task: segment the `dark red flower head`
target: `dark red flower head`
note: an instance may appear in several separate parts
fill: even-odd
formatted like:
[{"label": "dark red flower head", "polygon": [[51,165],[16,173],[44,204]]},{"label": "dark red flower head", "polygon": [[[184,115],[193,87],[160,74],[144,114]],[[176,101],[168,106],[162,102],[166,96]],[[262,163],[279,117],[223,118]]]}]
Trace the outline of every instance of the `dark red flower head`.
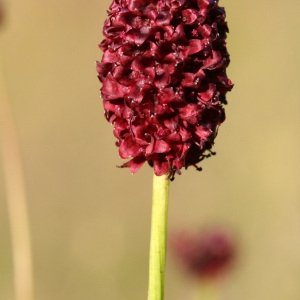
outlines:
[{"label": "dark red flower head", "polygon": [[209,230],[199,233],[183,233],[174,235],[171,241],[171,249],[174,255],[185,268],[188,271],[193,275],[199,277],[214,277],[225,271],[230,265],[235,257],[236,245],[235,245],[232,237],[226,232],[222,230]]},{"label": "dark red flower head", "polygon": [[171,179],[184,167],[194,166],[206,157],[210,156],[219,125],[224,121],[225,115],[222,104],[226,104],[225,95],[233,86],[226,74],[229,58],[225,41],[228,30],[224,9],[218,6],[218,0],[114,0],[110,7],[109,16],[104,25],[103,32],[105,38],[98,47],[104,52],[101,62],[97,62],[98,76],[102,84],[101,93],[107,120],[114,125],[114,133],[121,158],[131,159],[120,167],[129,167],[132,173],[137,172],[146,160],[153,167],[156,175],[168,174]]}]

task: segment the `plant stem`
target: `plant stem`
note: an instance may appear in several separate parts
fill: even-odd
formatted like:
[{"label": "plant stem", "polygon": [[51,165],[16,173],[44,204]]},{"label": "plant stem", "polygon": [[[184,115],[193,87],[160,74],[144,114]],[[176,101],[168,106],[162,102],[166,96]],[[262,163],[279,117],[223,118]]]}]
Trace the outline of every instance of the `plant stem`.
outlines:
[{"label": "plant stem", "polygon": [[149,273],[149,279],[148,300],[164,300],[164,278],[166,258],[166,246],[167,224],[168,205],[169,191],[169,186],[170,180],[163,176],[156,176],[154,173],[153,182],[152,214],[151,227],[150,250]]},{"label": "plant stem", "polygon": [[14,275],[15,300],[33,300],[33,285],[31,249],[29,223],[28,217],[24,178],[20,150],[15,125],[6,90],[0,60],[0,143],[3,161],[4,176],[6,185],[7,203],[11,234]]}]

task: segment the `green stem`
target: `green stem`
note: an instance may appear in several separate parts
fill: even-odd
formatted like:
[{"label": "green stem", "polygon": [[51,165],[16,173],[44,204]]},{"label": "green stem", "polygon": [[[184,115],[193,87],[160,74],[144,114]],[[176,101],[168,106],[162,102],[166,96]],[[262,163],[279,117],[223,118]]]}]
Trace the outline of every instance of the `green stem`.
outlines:
[{"label": "green stem", "polygon": [[14,271],[14,278],[15,300],[33,300],[33,284],[32,265],[31,248],[29,222],[24,180],[20,149],[18,141],[17,133],[4,82],[1,65],[0,66],[0,144],[3,160],[4,177],[6,185],[7,203],[11,234],[13,263]]},{"label": "green stem", "polygon": [[149,281],[148,300],[164,300],[164,278],[166,258],[166,249],[167,215],[168,209],[169,187],[170,180],[163,176],[158,176],[154,175],[153,180],[153,188],[152,211],[151,229],[150,250],[149,273]]}]

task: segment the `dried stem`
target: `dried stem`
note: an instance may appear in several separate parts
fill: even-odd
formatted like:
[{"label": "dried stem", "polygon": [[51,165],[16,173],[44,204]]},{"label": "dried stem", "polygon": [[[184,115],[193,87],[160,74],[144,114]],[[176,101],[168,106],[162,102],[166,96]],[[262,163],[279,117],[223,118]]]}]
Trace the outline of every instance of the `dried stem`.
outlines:
[{"label": "dried stem", "polygon": [[0,64],[0,142],[3,161],[4,176],[6,185],[7,201],[8,212],[11,232],[12,250],[14,273],[14,278],[15,300],[33,300],[33,285],[32,262],[29,224],[25,190],[25,185],[24,181],[20,150],[13,115],[10,106],[2,72],[4,72]]}]

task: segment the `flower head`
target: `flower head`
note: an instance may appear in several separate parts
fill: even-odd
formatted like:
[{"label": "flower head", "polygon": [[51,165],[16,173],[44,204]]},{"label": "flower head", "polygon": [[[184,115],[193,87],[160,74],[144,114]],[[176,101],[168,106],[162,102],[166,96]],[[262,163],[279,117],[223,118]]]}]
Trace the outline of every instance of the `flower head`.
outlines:
[{"label": "flower head", "polygon": [[218,6],[218,0],[113,0],[103,29],[104,39],[99,46],[104,53],[101,62],[97,62],[96,67],[102,86],[101,91],[106,119],[114,125],[114,133],[121,158],[130,159],[120,167],[129,167],[132,173],[136,173],[146,161],[153,167],[156,175],[168,174],[171,179],[184,167],[195,166],[203,159],[213,154],[211,150],[220,124],[226,119],[222,104],[226,104],[225,95],[233,86],[226,74],[229,58],[225,41],[228,30],[224,9]]},{"label": "flower head", "polygon": [[235,256],[235,245],[231,236],[226,232],[222,230],[209,230],[201,233],[193,234],[184,233],[173,236],[171,243],[171,250],[173,250],[174,255],[191,274],[198,277],[214,277],[227,269]]}]

